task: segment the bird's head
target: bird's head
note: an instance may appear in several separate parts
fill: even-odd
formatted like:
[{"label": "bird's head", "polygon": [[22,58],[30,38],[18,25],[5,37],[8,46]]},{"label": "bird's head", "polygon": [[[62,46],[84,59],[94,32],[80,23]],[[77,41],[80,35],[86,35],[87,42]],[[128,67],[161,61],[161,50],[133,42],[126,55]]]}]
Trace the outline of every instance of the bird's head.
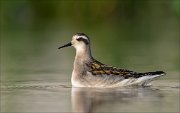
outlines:
[{"label": "bird's head", "polygon": [[87,35],[83,33],[76,33],[74,36],[73,34],[72,41],[64,45],[59,47],[58,49],[64,48],[65,47],[72,46],[77,50],[83,50],[87,48],[88,46],[89,48],[90,42],[90,41]]}]

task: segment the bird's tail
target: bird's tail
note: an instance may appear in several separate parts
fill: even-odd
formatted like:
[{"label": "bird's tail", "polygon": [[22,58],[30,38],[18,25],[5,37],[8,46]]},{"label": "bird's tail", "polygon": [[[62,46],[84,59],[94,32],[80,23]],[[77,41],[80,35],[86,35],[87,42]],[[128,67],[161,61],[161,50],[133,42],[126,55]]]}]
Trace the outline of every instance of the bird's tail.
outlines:
[{"label": "bird's tail", "polygon": [[147,86],[147,84],[150,84],[148,83],[156,79],[157,78],[158,78],[165,75],[166,73],[162,71],[154,71],[156,72],[151,72],[139,73],[137,74],[141,75],[141,76],[137,78],[137,80],[138,84],[143,86]]},{"label": "bird's tail", "polygon": [[141,73],[145,76],[156,76],[157,75],[162,76],[166,74],[165,72],[161,71],[157,71],[153,72],[149,72]]}]

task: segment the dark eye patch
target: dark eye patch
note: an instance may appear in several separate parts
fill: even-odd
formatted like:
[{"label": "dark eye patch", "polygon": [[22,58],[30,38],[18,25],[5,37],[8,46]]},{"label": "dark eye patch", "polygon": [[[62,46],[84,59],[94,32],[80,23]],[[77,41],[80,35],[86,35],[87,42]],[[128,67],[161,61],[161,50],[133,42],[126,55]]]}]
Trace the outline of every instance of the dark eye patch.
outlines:
[{"label": "dark eye patch", "polygon": [[89,44],[88,40],[83,38],[84,37],[80,37],[76,40],[81,41],[83,41],[87,46]]}]

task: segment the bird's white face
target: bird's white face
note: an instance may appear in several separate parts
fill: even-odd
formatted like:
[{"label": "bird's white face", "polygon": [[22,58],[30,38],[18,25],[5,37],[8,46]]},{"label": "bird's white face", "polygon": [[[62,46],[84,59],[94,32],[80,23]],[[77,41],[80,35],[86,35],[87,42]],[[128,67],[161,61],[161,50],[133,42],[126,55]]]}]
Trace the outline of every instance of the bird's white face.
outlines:
[{"label": "bird's white face", "polygon": [[87,36],[85,35],[81,35],[77,34],[73,36],[72,39],[71,43],[73,47],[77,49],[77,50],[84,49],[88,46],[90,42]]}]

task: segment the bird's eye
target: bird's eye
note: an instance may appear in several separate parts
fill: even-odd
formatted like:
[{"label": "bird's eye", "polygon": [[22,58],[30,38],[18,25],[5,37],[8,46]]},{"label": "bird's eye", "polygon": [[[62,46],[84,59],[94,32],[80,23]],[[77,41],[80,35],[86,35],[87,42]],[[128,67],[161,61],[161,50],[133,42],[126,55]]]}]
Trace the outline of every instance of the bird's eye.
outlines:
[{"label": "bird's eye", "polygon": [[87,46],[89,44],[88,40],[83,38],[84,37],[80,37],[75,40],[80,41],[81,41],[85,43]]},{"label": "bird's eye", "polygon": [[75,40],[79,41],[82,41],[83,37],[79,37]]}]

